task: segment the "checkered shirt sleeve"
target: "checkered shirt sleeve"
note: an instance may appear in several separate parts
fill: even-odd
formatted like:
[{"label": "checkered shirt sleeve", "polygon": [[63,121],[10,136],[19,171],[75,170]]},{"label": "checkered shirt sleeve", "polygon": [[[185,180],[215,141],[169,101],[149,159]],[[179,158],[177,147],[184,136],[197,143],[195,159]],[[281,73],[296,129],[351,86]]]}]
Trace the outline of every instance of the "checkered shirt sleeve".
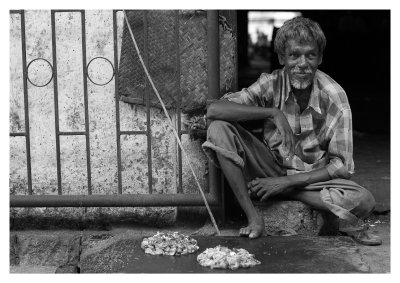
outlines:
[{"label": "checkered shirt sleeve", "polygon": [[332,137],[329,144],[328,151],[329,159],[329,163],[326,167],[332,179],[337,178],[343,178],[348,179],[350,175],[354,173],[353,150],[352,123],[352,119],[351,112],[350,108],[344,108],[341,112],[341,114],[336,116],[329,127],[332,132]]},{"label": "checkered shirt sleeve", "polygon": [[253,106],[266,107],[268,101],[272,99],[272,95],[268,91],[270,84],[274,78],[272,74],[263,73],[256,82],[247,88],[244,88],[240,91],[233,93],[228,93],[224,95],[221,99],[227,100],[233,102]]}]

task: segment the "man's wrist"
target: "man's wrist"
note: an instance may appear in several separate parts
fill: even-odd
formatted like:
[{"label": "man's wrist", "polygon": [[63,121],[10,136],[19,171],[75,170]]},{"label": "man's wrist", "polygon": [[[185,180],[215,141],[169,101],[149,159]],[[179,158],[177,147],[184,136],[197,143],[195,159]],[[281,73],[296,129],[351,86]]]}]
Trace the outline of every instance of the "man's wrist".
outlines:
[{"label": "man's wrist", "polygon": [[304,187],[308,185],[309,185],[309,174],[305,173],[298,173],[300,174],[296,174],[287,176],[288,181],[290,185],[290,187]]},{"label": "man's wrist", "polygon": [[328,172],[326,168],[321,168],[313,171],[305,172],[287,176],[290,183],[292,187],[305,187],[314,183],[319,182],[327,181],[332,179]]}]

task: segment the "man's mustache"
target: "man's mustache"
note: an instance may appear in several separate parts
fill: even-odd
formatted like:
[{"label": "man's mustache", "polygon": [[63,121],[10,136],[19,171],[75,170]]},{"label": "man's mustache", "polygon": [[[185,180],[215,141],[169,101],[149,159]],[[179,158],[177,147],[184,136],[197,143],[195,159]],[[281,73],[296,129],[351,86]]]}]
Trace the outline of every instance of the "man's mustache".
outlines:
[{"label": "man's mustache", "polygon": [[312,74],[312,70],[308,68],[306,69],[301,69],[298,67],[296,67],[292,69],[291,72],[293,74]]}]

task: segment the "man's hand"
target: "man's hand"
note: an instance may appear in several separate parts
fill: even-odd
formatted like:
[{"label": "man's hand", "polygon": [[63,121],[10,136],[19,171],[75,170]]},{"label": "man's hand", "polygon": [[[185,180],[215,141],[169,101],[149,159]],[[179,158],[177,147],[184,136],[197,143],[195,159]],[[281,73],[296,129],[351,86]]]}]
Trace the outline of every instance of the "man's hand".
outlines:
[{"label": "man's hand", "polygon": [[283,147],[287,152],[288,153],[288,157],[291,158],[294,156],[295,146],[293,132],[288,122],[286,117],[283,113],[283,112],[278,109],[277,108],[273,115],[273,120],[280,133],[282,137]]},{"label": "man's hand", "polygon": [[287,177],[286,176],[282,177],[257,178],[248,183],[248,187],[251,192],[261,198],[261,201],[265,201],[270,197],[284,192],[291,188],[291,184]]}]

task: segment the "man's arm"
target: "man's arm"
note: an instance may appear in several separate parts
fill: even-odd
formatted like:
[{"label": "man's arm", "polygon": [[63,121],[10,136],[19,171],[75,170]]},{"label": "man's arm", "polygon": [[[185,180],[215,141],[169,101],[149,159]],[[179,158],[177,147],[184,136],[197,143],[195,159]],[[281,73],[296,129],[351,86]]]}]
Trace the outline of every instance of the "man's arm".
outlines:
[{"label": "man's arm", "polygon": [[293,175],[277,177],[263,178],[258,178],[248,183],[248,188],[254,193],[261,197],[261,201],[265,201],[267,199],[271,196],[276,195],[290,191],[297,188],[301,188],[314,183],[326,181],[332,179],[328,172],[327,168],[321,168],[316,170],[308,172],[300,173]]},{"label": "man's arm", "polygon": [[226,100],[217,100],[208,106],[207,111],[207,119],[214,120],[221,120],[226,121],[237,122],[251,120],[273,119],[277,115],[276,111],[279,109],[273,108],[267,108],[255,106],[246,105],[228,101]]},{"label": "man's arm", "polygon": [[323,168],[317,169],[313,171],[295,174],[293,175],[286,176],[284,177],[288,179],[289,185],[291,187],[305,187],[305,186],[319,182],[327,181],[332,179],[327,169],[325,167]]},{"label": "man's arm", "polygon": [[328,148],[328,153],[330,161],[326,167],[332,179],[336,178],[340,178],[349,179],[354,172],[353,153],[353,146],[352,123],[352,117],[350,108],[345,108],[342,112],[336,123],[336,127],[332,127],[331,131],[333,132]]},{"label": "man's arm", "polygon": [[287,150],[291,158],[294,154],[294,141],[293,132],[285,116],[282,111],[276,108],[269,108],[254,106],[240,104],[224,100],[218,100],[209,105],[207,109],[207,119],[212,120],[220,120],[232,122],[236,122],[252,120],[262,120],[269,119],[273,120],[281,134],[283,141],[283,145]]}]

